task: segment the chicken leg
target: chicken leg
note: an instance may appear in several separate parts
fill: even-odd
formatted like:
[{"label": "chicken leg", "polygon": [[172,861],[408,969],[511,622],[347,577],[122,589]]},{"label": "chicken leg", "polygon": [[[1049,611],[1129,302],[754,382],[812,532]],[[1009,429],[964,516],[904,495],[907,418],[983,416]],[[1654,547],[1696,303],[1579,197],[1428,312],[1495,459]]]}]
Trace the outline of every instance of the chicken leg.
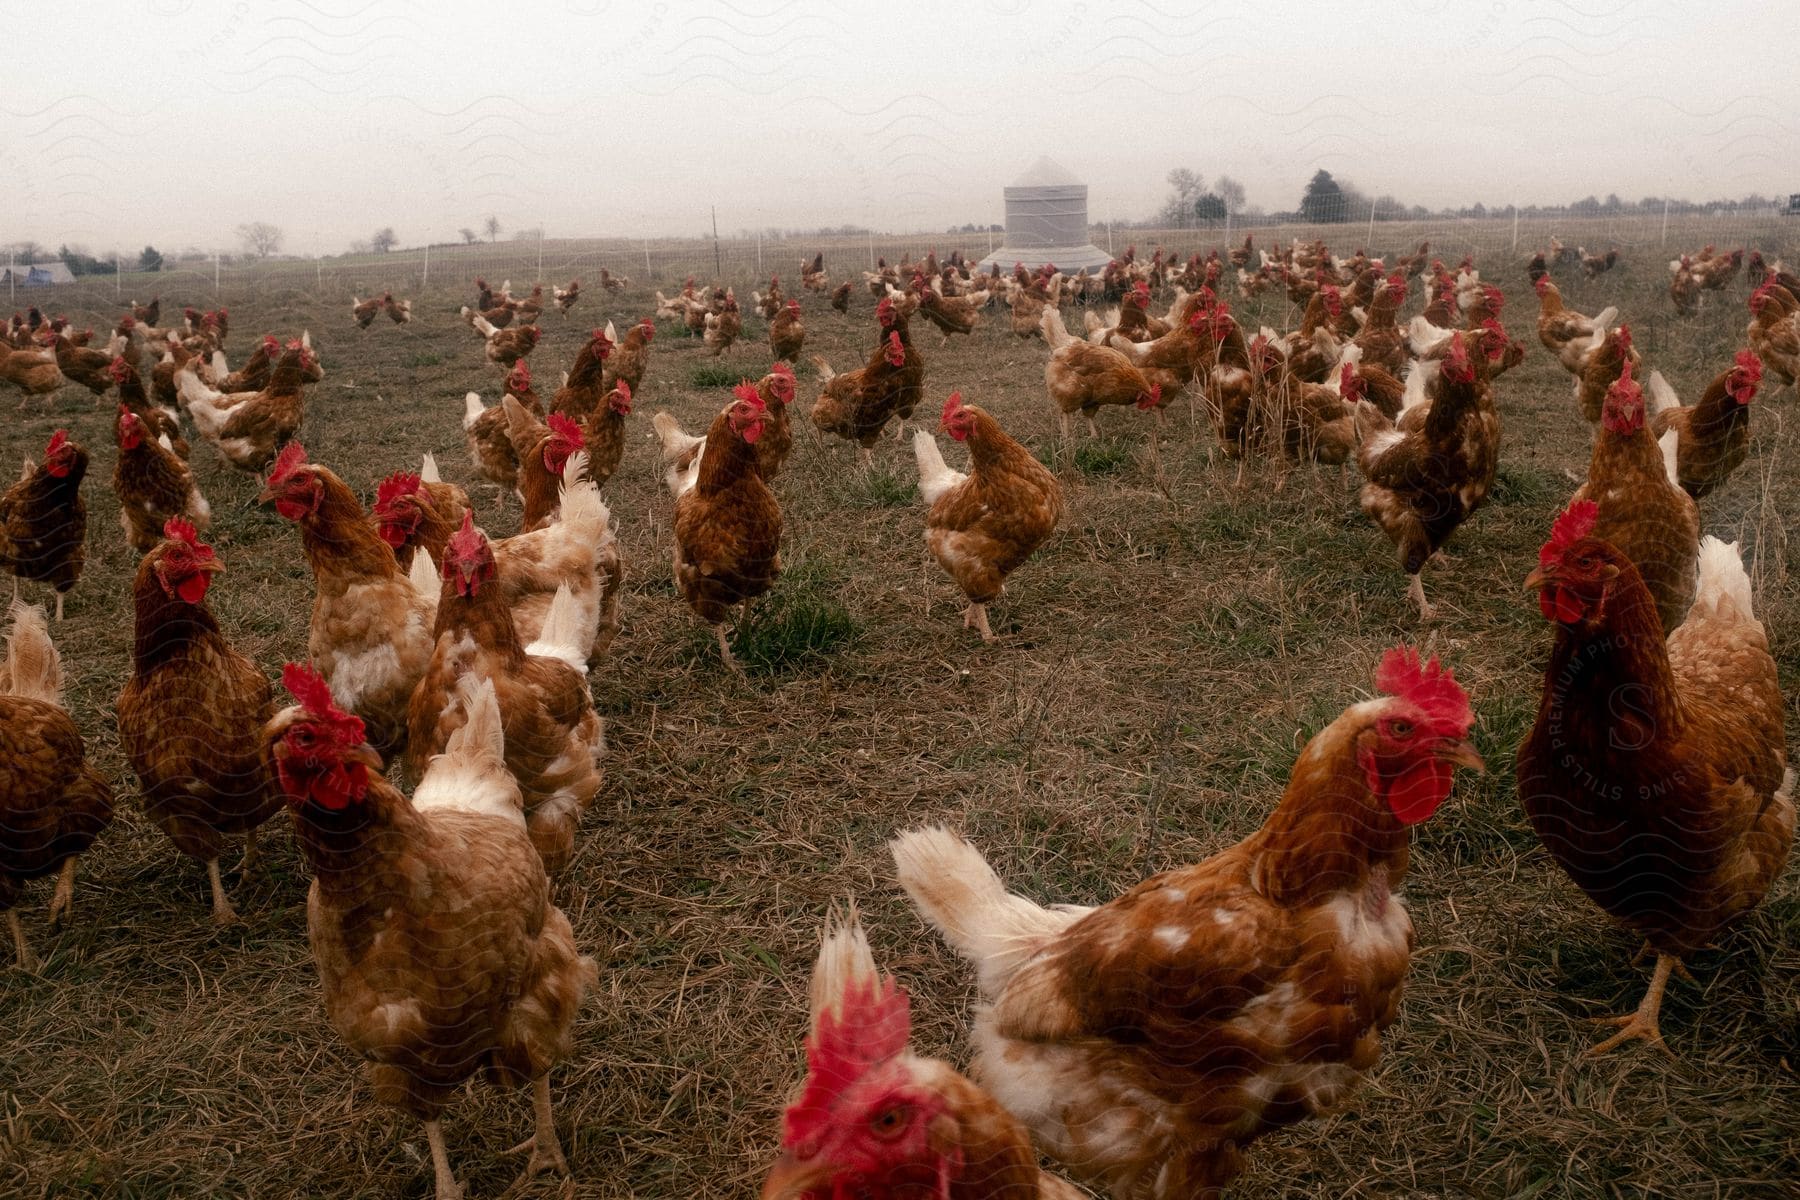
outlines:
[{"label": "chicken leg", "polygon": [[216,857],[208,860],[206,865],[212,897],[214,924],[223,926],[236,923],[239,919],[224,890],[218,861]]},{"label": "chicken leg", "polygon": [[245,848],[240,864],[240,878],[247,876],[250,871],[257,861],[256,828],[253,827],[247,831]]},{"label": "chicken leg", "polygon": [[726,666],[739,674],[743,674],[743,669],[731,652],[723,623],[715,625],[719,649],[722,660]]},{"label": "chicken leg", "polygon": [[538,1076],[533,1085],[534,1134],[508,1153],[517,1153],[530,1150],[530,1157],[515,1187],[522,1185],[547,1169],[566,1176],[571,1173],[556,1133],[551,1104],[548,1074]]},{"label": "chicken leg", "polygon": [[985,603],[971,602],[965,611],[964,628],[977,630],[985,643],[993,643],[996,639],[989,625]]},{"label": "chicken leg", "polygon": [[38,960],[33,956],[26,941],[23,925],[16,910],[7,910],[7,922],[13,938],[18,964],[21,970],[34,974],[39,970]]},{"label": "chicken leg", "polygon": [[1669,977],[1680,961],[1673,956],[1659,952],[1648,991],[1635,1012],[1626,1016],[1597,1018],[1596,1023],[1621,1026],[1619,1032],[1588,1049],[1584,1057],[1592,1058],[1604,1054],[1629,1040],[1640,1039],[1668,1051],[1660,1033],[1659,1022],[1660,1005]]},{"label": "chicken leg", "polygon": [[1409,576],[1408,597],[1418,604],[1421,621],[1430,621],[1434,619],[1435,611],[1426,599],[1424,592],[1421,575],[1415,573]]},{"label": "chicken leg", "polygon": [[424,1122],[434,1168],[436,1200],[462,1200],[464,1194],[456,1181],[448,1159],[440,1122],[434,1119]]},{"label": "chicken leg", "polygon": [[65,593],[59,589],[55,594],[55,622],[60,623],[64,620],[64,603]]},{"label": "chicken leg", "polygon": [[72,856],[63,863],[49,907],[48,920],[54,926],[57,922],[59,914],[68,915],[72,910],[72,892],[76,868],[77,856]]}]

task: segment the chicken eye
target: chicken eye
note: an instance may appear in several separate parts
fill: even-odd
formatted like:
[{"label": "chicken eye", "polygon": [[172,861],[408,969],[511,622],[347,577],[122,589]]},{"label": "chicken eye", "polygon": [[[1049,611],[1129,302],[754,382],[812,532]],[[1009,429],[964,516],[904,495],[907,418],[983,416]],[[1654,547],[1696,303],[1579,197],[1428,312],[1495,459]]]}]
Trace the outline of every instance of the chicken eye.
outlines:
[{"label": "chicken eye", "polygon": [[905,1131],[909,1123],[909,1109],[903,1105],[898,1105],[882,1111],[871,1123],[872,1132],[879,1137],[888,1138],[895,1138]]},{"label": "chicken eye", "polygon": [[1395,720],[1390,723],[1389,728],[1390,736],[1403,739],[1411,736],[1413,729],[1412,723],[1404,720]]}]

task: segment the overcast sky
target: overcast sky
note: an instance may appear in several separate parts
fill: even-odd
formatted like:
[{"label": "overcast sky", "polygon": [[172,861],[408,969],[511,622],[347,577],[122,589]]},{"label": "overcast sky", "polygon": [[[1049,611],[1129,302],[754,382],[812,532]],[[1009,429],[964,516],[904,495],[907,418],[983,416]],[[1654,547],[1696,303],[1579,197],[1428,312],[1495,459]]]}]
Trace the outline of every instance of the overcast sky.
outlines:
[{"label": "overcast sky", "polygon": [[493,212],[508,229],[541,225],[552,236],[699,233],[716,203],[721,229],[862,224],[893,233],[1002,219],[1001,186],[1046,153],[1089,182],[1091,217],[1144,217],[1159,207],[1171,166],[1240,179],[1252,205],[1288,210],[1321,165],[1367,192],[1427,205],[1562,203],[1590,193],[1702,198],[1800,190],[1800,110],[1793,93],[1800,25],[1792,0],[1706,4],[1593,0],[1540,4],[1520,0],[1305,3],[1122,4],[992,0],[862,6],[752,0],[692,6],[665,0],[531,0],[518,4],[149,0],[104,5],[0,3],[9,35],[0,106],[0,240],[83,243],[93,250],[234,246],[237,224],[262,219],[285,228],[289,252],[334,252],[388,224],[406,245],[452,239]]}]

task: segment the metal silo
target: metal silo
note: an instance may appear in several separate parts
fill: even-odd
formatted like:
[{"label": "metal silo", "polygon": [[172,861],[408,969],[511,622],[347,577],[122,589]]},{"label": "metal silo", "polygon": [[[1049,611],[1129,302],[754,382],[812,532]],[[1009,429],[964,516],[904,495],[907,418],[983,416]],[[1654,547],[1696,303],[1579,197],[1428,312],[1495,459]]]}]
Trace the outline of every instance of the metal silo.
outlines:
[{"label": "metal silo", "polygon": [[1047,157],[1040,157],[1025,173],[1004,189],[1006,228],[1005,245],[982,260],[982,268],[997,262],[1005,269],[1020,261],[1030,269],[1050,263],[1071,274],[1084,267],[1094,272],[1105,266],[1111,256],[1088,241],[1087,187],[1068,170]]}]

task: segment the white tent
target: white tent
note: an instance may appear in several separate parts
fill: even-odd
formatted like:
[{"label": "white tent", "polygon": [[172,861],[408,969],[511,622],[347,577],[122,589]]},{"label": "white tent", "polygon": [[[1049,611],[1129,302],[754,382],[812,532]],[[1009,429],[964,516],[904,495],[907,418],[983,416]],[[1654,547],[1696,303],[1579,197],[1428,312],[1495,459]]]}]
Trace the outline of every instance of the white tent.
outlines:
[{"label": "white tent", "polygon": [[981,262],[983,270],[997,262],[1005,271],[1020,261],[1030,270],[1048,263],[1072,274],[1085,267],[1094,273],[1108,264],[1111,255],[1088,242],[1087,187],[1068,170],[1047,157],[1040,157],[1028,170],[1004,190],[1006,217],[1006,244]]},{"label": "white tent", "polygon": [[0,284],[16,284],[20,286],[31,286],[49,284],[62,284],[74,282],[74,277],[66,263],[59,260],[45,263],[27,264],[15,264],[9,268],[0,266]]}]

